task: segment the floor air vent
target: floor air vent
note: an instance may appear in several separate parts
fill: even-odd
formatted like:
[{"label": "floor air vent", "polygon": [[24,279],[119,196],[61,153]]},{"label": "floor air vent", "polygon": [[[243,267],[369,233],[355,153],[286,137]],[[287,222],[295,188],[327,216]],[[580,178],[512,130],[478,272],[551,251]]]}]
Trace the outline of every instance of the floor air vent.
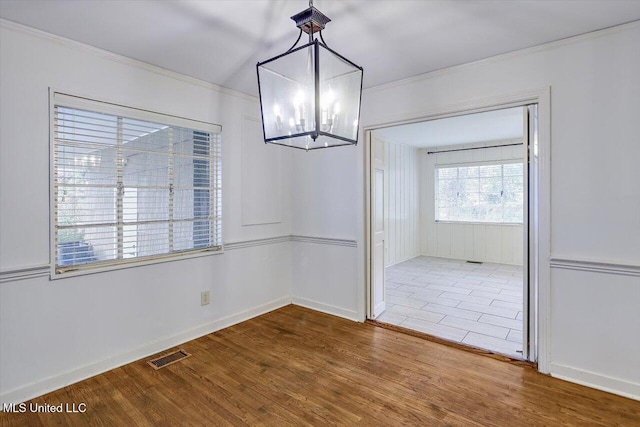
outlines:
[{"label": "floor air vent", "polygon": [[191,356],[190,354],[181,349],[178,350],[149,361],[147,363],[157,370],[164,367],[177,362]]},{"label": "floor air vent", "polygon": [[473,261],[467,260],[466,263],[477,264],[483,264],[483,262],[477,261]]}]

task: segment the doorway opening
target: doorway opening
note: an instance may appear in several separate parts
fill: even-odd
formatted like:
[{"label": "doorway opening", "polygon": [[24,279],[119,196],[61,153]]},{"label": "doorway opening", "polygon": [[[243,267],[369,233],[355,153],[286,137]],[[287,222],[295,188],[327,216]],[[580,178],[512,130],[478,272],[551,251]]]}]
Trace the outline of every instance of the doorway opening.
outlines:
[{"label": "doorway opening", "polygon": [[530,159],[537,148],[537,103],[368,130],[366,135],[369,155],[369,286],[368,317],[377,321],[422,332],[442,339],[519,359],[536,361],[536,289],[532,265],[532,249],[536,247],[535,229],[531,226],[537,205],[536,166]]}]

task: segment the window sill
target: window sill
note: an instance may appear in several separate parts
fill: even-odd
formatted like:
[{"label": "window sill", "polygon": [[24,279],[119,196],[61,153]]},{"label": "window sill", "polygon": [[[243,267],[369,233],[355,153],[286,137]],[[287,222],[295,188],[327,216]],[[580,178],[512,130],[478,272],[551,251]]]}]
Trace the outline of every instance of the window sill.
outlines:
[{"label": "window sill", "polygon": [[215,255],[219,255],[224,253],[224,248],[220,250],[202,250],[195,252],[177,254],[159,255],[155,257],[151,257],[143,260],[124,262],[120,264],[115,264],[92,267],[87,266],[85,267],[79,266],[78,270],[71,270],[64,272],[56,272],[56,266],[52,265],[50,273],[50,281],[54,281],[67,278],[82,276],[93,274],[120,270],[157,264],[184,260],[198,258]]},{"label": "window sill", "polygon": [[451,221],[435,220],[434,223],[439,224],[450,224],[471,225],[475,225],[498,226],[518,226],[522,227],[524,223],[514,223],[492,222],[483,222],[461,221]]}]

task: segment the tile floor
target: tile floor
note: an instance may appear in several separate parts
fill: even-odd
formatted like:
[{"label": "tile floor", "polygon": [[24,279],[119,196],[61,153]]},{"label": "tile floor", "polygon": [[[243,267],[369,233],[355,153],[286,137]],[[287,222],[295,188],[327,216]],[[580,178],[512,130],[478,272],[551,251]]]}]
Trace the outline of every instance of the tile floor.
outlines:
[{"label": "tile floor", "polygon": [[459,260],[421,256],[386,268],[386,309],[376,320],[413,329],[454,341],[475,346],[511,356],[522,357],[523,281],[523,270],[521,266],[489,263],[474,264]]}]

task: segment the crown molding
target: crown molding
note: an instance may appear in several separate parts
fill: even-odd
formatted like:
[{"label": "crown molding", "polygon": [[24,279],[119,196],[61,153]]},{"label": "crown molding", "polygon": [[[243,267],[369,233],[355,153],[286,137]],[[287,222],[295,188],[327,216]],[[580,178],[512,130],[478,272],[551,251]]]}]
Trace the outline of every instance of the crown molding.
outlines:
[{"label": "crown molding", "polygon": [[1,18],[0,19],[0,28],[28,35],[52,42],[61,46],[108,60],[140,69],[189,84],[197,86],[224,94],[237,97],[248,101],[258,103],[258,97],[251,95],[179,73],[145,62],[128,57],[73,40]]},{"label": "crown molding", "polygon": [[587,40],[601,37],[635,28],[640,28],[640,20],[629,22],[557,40],[538,45],[484,58],[420,74],[402,79],[365,88],[363,88],[363,95],[367,93],[372,93],[433,79],[450,73],[461,72],[469,68],[472,68],[482,64],[508,60],[517,57],[539,52],[553,49]]}]

